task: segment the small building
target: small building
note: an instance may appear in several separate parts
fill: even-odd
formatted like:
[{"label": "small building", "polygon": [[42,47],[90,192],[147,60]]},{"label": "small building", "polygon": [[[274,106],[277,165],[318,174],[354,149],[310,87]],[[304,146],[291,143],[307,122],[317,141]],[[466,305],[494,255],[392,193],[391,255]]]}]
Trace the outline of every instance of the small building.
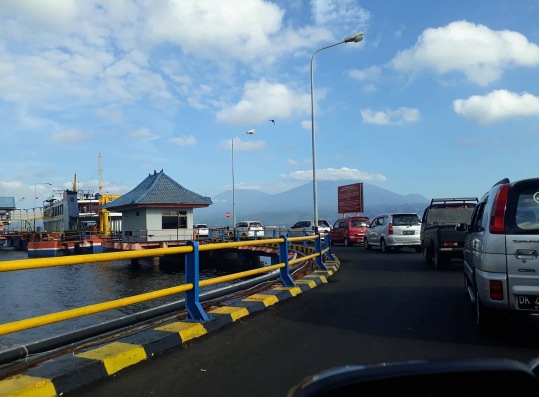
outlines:
[{"label": "small building", "polygon": [[193,239],[193,209],[207,207],[213,203],[210,197],[204,197],[185,188],[168,176],[162,171],[151,174],[132,190],[100,208],[122,213],[122,243],[141,243],[189,240]]},{"label": "small building", "polygon": [[16,209],[14,197],[0,197],[0,230],[2,230],[3,226],[11,224],[11,219],[10,212]]}]

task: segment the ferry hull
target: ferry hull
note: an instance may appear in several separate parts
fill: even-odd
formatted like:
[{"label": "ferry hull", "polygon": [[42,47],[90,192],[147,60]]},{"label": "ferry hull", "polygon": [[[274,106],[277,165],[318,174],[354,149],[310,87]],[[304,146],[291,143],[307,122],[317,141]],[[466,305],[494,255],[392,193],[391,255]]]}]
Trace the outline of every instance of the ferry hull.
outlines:
[{"label": "ferry hull", "polygon": [[77,241],[29,241],[27,251],[29,257],[52,257],[70,255],[103,253],[102,240],[97,238],[92,238],[92,239]]}]

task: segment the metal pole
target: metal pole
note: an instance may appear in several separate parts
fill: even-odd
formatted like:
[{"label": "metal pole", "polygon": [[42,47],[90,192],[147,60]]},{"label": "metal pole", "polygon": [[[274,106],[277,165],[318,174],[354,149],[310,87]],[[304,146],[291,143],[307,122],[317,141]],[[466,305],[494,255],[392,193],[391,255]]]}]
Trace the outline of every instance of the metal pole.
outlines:
[{"label": "metal pole", "polygon": [[48,185],[52,186],[52,183],[48,183],[36,183],[34,186],[34,211],[33,230],[35,233],[36,229],[36,223],[37,197],[37,186],[38,184],[43,185]]},{"label": "metal pole", "polygon": [[312,164],[313,186],[313,195],[314,217],[314,234],[318,233],[318,213],[317,190],[316,167],[316,153],[315,130],[314,101],[314,60],[317,53],[325,49],[336,46],[345,42],[343,41],[338,43],[327,46],[319,49],[314,52],[312,56],[310,66],[311,88],[311,119],[312,141]]},{"label": "metal pole", "polygon": [[310,64],[311,92],[311,119],[312,141],[312,164],[313,186],[313,195],[314,217],[314,232],[318,234],[318,213],[317,190],[316,167],[316,155],[315,132],[314,100],[314,60],[317,53],[323,50],[345,43],[358,42],[363,40],[364,35],[362,31],[347,37],[343,41],[320,48],[313,53]]},{"label": "metal pole", "polygon": [[232,214],[233,222],[234,240],[236,237],[236,232],[235,228],[236,224],[235,200],[235,183],[234,162],[234,138],[243,135],[251,135],[255,133],[255,129],[252,129],[236,135],[232,137],[231,148],[232,146],[232,179],[233,201]]},{"label": "metal pole", "polygon": [[233,226],[232,224],[234,235],[234,239],[235,237],[235,228],[236,222],[235,201],[235,184],[234,163],[234,143],[235,135],[232,139],[232,180],[233,200],[233,205],[232,209],[233,219]]}]

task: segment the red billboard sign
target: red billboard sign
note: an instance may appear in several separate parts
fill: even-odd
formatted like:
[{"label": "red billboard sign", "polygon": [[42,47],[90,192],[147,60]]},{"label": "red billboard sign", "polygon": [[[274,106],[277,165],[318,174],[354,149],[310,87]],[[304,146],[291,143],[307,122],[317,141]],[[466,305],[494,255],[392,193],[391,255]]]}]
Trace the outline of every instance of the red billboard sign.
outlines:
[{"label": "red billboard sign", "polygon": [[338,212],[343,214],[346,213],[356,213],[364,211],[363,192],[363,183],[356,183],[348,185],[338,186]]}]

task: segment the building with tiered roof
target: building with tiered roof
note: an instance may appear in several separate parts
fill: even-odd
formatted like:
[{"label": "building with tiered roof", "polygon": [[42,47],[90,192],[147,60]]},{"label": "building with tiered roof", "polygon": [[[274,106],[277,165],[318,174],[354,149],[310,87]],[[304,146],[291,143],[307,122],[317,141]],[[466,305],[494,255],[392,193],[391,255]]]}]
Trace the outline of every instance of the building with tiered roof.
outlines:
[{"label": "building with tiered roof", "polygon": [[185,188],[168,176],[162,170],[149,175],[139,185],[129,192],[100,207],[109,211],[122,212],[122,242],[135,242],[139,243],[189,240],[193,239],[193,209],[207,207],[213,203],[210,197],[202,196]]}]

